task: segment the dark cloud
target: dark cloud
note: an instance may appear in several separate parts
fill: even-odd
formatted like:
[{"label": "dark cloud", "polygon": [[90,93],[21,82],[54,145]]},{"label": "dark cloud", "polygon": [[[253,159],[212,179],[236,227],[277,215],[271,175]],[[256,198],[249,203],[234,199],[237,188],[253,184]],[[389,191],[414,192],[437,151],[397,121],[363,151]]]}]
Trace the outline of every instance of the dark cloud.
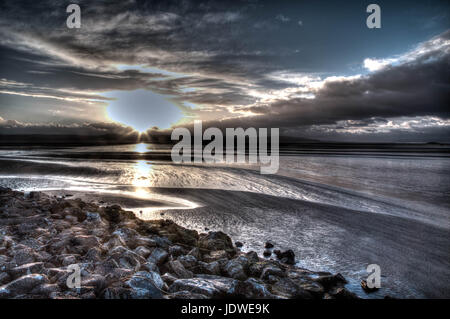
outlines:
[{"label": "dark cloud", "polygon": [[[427,121],[427,127],[408,126],[401,134],[411,133],[413,139],[423,130],[447,132],[449,110],[450,30],[422,43],[417,48],[405,50],[402,56],[384,56],[387,60],[371,60],[374,64],[369,74],[359,66],[353,77],[344,72],[326,73],[312,66],[338,64],[343,55],[351,56],[351,45],[336,44],[341,52],[335,53],[322,43],[323,30],[308,31],[308,16],[301,17],[306,23],[301,29],[296,22],[300,16],[280,6],[274,12],[266,2],[252,1],[129,1],[113,3],[109,1],[73,1],[82,7],[82,29],[66,29],[65,3],[57,1],[27,1],[1,2],[0,9],[0,114],[4,119],[0,124],[0,132],[7,133],[66,131],[94,135],[101,131],[96,123],[101,122],[109,99],[104,92],[143,89],[166,95],[190,118],[201,118],[214,127],[279,127],[289,134],[327,136],[333,132],[338,135],[369,134],[385,136],[401,129],[395,125],[388,129],[386,124],[414,118],[438,118],[440,122]],[[103,129],[113,134],[129,134],[114,126]],[[295,37],[303,37],[293,46]],[[442,18],[435,27],[446,22]]]}]

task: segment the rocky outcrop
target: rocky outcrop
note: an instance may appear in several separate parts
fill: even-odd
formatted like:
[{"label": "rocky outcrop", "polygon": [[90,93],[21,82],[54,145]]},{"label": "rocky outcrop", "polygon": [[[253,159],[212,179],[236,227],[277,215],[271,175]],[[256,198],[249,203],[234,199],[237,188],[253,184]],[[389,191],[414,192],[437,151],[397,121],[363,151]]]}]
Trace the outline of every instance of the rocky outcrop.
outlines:
[{"label": "rocky outcrop", "polygon": [[[70,197],[58,198],[37,192],[26,194],[8,189],[0,188],[0,298],[15,298],[92,299],[96,298],[115,299],[122,298],[144,299],[151,298],[185,299],[220,298],[357,298],[344,288],[346,280],[340,274],[316,273],[295,267],[295,254],[291,251],[273,251],[279,260],[260,258],[256,252],[243,252],[233,245],[231,238],[223,232],[198,233],[180,226],[169,220],[144,221],[117,205],[102,207]],[[80,287],[70,286],[76,273],[77,268],[80,276]],[[272,253],[273,244],[268,242],[264,245]]]}]

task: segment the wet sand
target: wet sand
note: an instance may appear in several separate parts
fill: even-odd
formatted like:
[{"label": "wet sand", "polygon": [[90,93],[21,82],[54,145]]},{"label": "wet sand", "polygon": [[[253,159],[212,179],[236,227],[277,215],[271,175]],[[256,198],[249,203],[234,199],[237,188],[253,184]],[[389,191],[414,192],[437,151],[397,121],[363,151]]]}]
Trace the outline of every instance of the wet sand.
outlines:
[{"label": "wet sand", "polygon": [[[199,205],[195,208],[184,208],[171,209],[174,203],[151,200],[138,200],[122,195],[118,196],[95,193],[83,196],[97,196],[109,204],[119,204],[134,211],[141,219],[171,219],[182,226],[200,231],[209,230],[221,230],[230,235],[234,241],[244,241],[244,250],[254,250],[262,255],[264,242],[268,240],[273,241],[278,249],[293,249],[299,261],[299,266],[314,270],[324,270],[332,272],[341,272],[349,281],[347,288],[363,297],[378,298],[388,295],[404,298],[450,298],[449,282],[450,278],[450,235],[449,230],[415,220],[401,217],[347,209],[334,206],[249,192],[203,189],[173,188],[151,188],[151,193],[169,198],[180,198]],[[366,268],[368,264],[377,264],[381,267],[382,281],[382,289],[368,295],[360,288],[359,280],[367,277]]]}]

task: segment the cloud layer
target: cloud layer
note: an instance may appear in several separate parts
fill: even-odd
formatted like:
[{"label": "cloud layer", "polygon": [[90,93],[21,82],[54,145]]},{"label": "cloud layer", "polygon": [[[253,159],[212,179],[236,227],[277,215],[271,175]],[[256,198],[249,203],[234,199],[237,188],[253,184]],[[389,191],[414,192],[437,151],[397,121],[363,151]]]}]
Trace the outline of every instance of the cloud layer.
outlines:
[{"label": "cloud layer", "polygon": [[[278,11],[266,16],[256,14],[265,8],[262,3],[250,1],[227,3],[212,1],[153,2],[123,1],[111,6],[108,1],[79,1],[82,11],[82,29],[68,29],[65,25],[66,14],[64,4],[54,1],[23,3],[16,1],[0,4],[0,129],[1,133],[46,132],[46,126],[55,130],[68,129],[96,135],[97,123],[111,123],[106,110],[112,99],[109,92],[147,90],[163,95],[183,112],[185,118],[177,125],[186,125],[194,119],[202,119],[212,126],[227,127],[280,127],[285,134],[329,139],[332,134],[345,137],[378,136],[385,139],[387,134],[396,137],[395,132],[408,133],[415,139],[426,131],[434,131],[435,137],[448,141],[450,75],[450,30],[446,31],[394,56],[374,57],[369,55],[359,61],[355,72],[324,72],[288,62],[307,49],[273,44],[260,33],[275,34],[279,32],[307,32],[308,20],[299,14]],[[108,124],[107,130],[123,134],[124,125]],[[35,12],[48,12],[44,16]]]}]

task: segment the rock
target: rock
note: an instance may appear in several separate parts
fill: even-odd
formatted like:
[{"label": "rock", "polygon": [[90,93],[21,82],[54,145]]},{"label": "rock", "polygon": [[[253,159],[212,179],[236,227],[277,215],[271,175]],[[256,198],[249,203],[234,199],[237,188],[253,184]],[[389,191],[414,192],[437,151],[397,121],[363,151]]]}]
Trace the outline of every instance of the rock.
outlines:
[{"label": "rock", "polygon": [[100,246],[100,242],[98,238],[94,236],[89,236],[79,235],[74,237],[70,240],[70,242],[74,247],[75,252],[78,253],[82,255],[86,254],[88,250],[94,247]]},{"label": "rock", "polygon": [[208,297],[202,294],[190,292],[191,291],[179,291],[169,295],[169,298],[172,299],[184,299],[182,300],[191,299],[208,299]]},{"label": "rock", "polygon": [[228,253],[224,250],[218,250],[216,251],[212,251],[208,254],[203,256],[203,261],[208,262],[218,261],[220,259],[228,259]]},{"label": "rock", "polygon": [[271,242],[267,241],[269,242],[266,242],[264,247],[267,249],[273,248],[274,246]]},{"label": "rock", "polygon": [[305,282],[299,283],[297,280],[297,282],[302,289],[308,292],[313,296],[316,298],[322,298],[322,297],[324,294],[325,290],[323,286],[316,282]]},{"label": "rock", "polygon": [[270,288],[271,292],[276,295],[281,297],[293,299],[293,298],[298,299],[313,299],[313,295],[301,287],[294,281],[289,278],[278,278],[275,283],[272,284]]},{"label": "rock", "polygon": [[246,280],[247,278],[243,265],[237,260],[233,259],[228,262],[224,267],[224,273],[229,277],[239,280]]},{"label": "rock", "polygon": [[208,263],[200,261],[198,263],[198,267],[195,272],[198,273],[200,273],[212,275],[220,275],[220,266],[219,262],[216,261]]},{"label": "rock", "polygon": [[279,260],[284,263],[287,264],[294,265],[295,263],[295,255],[293,251],[291,250],[289,250],[282,252],[278,250],[275,250],[274,252]]},{"label": "rock", "polygon": [[78,222],[78,218],[75,216],[70,215],[66,215],[65,217],[65,221],[66,219],[69,223],[73,224],[77,224]]},{"label": "rock", "polygon": [[35,262],[36,260],[36,255],[32,249],[28,247],[24,246],[24,247],[13,252],[14,258],[13,256],[12,262],[18,265],[22,265]]},{"label": "rock", "polygon": [[164,285],[164,283],[161,278],[160,275],[154,272],[147,272],[139,271],[133,275],[131,279],[126,282],[126,285],[131,289],[130,293],[130,297],[134,299],[159,299],[163,297],[161,290]]},{"label": "rock", "polygon": [[12,280],[11,276],[7,273],[5,272],[1,272],[0,275],[0,286],[1,286],[11,281]]},{"label": "rock", "polygon": [[139,236],[135,238],[135,244],[139,246],[147,247],[147,248],[151,249],[151,247],[155,247],[157,246],[157,242],[153,239],[144,237],[143,236]]},{"label": "rock", "polygon": [[234,251],[232,242],[230,237],[224,233],[220,231],[216,232],[210,232],[207,234],[201,234],[198,243],[199,247],[205,249],[212,251],[223,250],[227,250]]},{"label": "rock", "polygon": [[48,297],[53,294],[55,294],[61,292],[61,291],[60,287],[56,284],[42,284],[44,285],[39,285],[32,290],[31,293],[31,294],[36,295],[47,297]]},{"label": "rock", "polygon": [[41,273],[44,267],[44,263],[42,262],[34,262],[36,263],[23,264],[25,265],[18,266],[10,270],[10,274],[15,278],[34,273]]},{"label": "rock", "polygon": [[359,299],[359,297],[355,294],[349,291],[342,287],[337,287],[339,288],[334,288],[327,292],[332,297],[336,299]]},{"label": "rock", "polygon": [[97,247],[94,247],[90,248],[83,258],[84,261],[89,262],[93,262],[93,263],[101,261],[102,257],[101,259],[102,251]]},{"label": "rock", "polygon": [[166,250],[168,250],[172,243],[168,238],[164,237],[154,237],[153,239],[156,243],[157,246]]},{"label": "rock", "polygon": [[158,267],[155,263],[151,262],[145,262],[141,267],[141,269],[143,269],[146,271],[152,272],[151,271],[159,273],[160,272]]},{"label": "rock", "polygon": [[107,287],[107,282],[105,277],[101,275],[95,274],[89,274],[89,275],[81,280],[81,286],[84,287],[93,287],[97,293],[101,293],[100,292]]},{"label": "rock", "polygon": [[119,246],[109,251],[110,257],[108,258],[113,259],[117,262],[120,267],[128,269],[133,269],[138,270],[146,261],[145,259],[132,251],[122,246]]},{"label": "rock", "polygon": [[189,252],[188,255],[192,255],[193,256],[198,260],[202,259],[201,258],[201,255],[200,250],[196,247],[192,248]]},{"label": "rock", "polygon": [[199,237],[197,231],[187,229],[178,225],[170,220],[159,220],[160,225],[163,230],[160,234],[166,236],[170,241],[175,243],[179,243],[190,246],[196,246]]},{"label": "rock", "polygon": [[347,280],[339,273],[335,275],[328,275],[320,276],[314,280],[319,283],[327,289],[328,289],[335,286],[347,284]]},{"label": "rock", "polygon": [[177,278],[171,274],[170,273],[166,273],[161,276],[161,277],[166,284],[170,286],[173,282],[174,282],[179,278]]},{"label": "rock", "polygon": [[169,293],[175,293],[179,291],[187,291],[192,293],[201,294],[206,296],[210,298],[215,298],[224,297],[235,281],[236,280],[224,277],[214,276],[210,276],[204,275],[204,276],[195,278],[185,279],[179,279],[174,282],[169,288]]},{"label": "rock", "polygon": [[150,262],[154,262],[158,266],[165,262],[168,256],[168,254],[164,249],[160,248],[155,248],[150,255],[147,260]]},{"label": "rock", "polygon": [[139,246],[134,249],[134,251],[135,253],[143,257],[144,258],[148,258],[151,253],[151,250],[143,246]]},{"label": "rock", "polygon": [[26,275],[19,278],[7,284],[0,287],[0,298],[7,298],[20,295],[29,293],[34,288],[39,285],[45,284],[49,282],[48,278],[44,275],[38,274],[29,274],[31,275]]},{"label": "rock", "polygon": [[251,251],[249,252],[245,255],[247,258],[250,264],[251,263],[255,263],[259,261],[259,257],[258,255],[255,251]]},{"label": "rock", "polygon": [[186,269],[190,269],[195,267],[197,264],[197,260],[194,256],[190,255],[185,255],[178,257],[178,259],[177,260],[181,262]]},{"label": "rock", "polygon": [[[178,245],[174,245],[169,248],[169,254],[174,257],[177,257],[182,255],[185,254],[185,249],[182,247]],[[197,256],[194,256],[195,257],[197,260]],[[193,256],[193,255],[194,254],[188,254],[191,255]]]},{"label": "rock", "polygon": [[140,236],[139,235],[134,229],[126,228],[120,228],[115,231],[114,231],[112,235],[118,237],[121,241],[125,242],[125,244],[128,248],[133,249],[134,249],[138,246],[136,242],[136,238]]},{"label": "rock", "polygon": [[263,256],[265,257],[269,257],[273,254],[272,253],[270,250],[266,249],[265,251],[264,249]]},{"label": "rock", "polygon": [[95,212],[86,212],[86,219],[85,221],[93,223],[98,223],[102,221],[100,214]]},{"label": "rock", "polygon": [[130,298],[131,294],[131,289],[129,289],[122,287],[107,287],[103,292],[101,296],[105,299],[126,299]]},{"label": "rock", "polygon": [[90,291],[88,292],[87,292],[83,294],[81,294],[80,298],[83,299],[96,299],[96,295],[94,291]]},{"label": "rock", "polygon": [[239,241],[236,241],[235,244],[235,246],[239,248],[243,247],[243,243]]},{"label": "rock", "polygon": [[121,207],[118,205],[111,205],[113,206],[108,206],[103,208],[103,214],[100,215],[107,220],[109,222],[115,224],[119,223],[125,217],[121,214],[122,212]]},{"label": "rock", "polygon": [[76,262],[76,257],[72,255],[68,255],[63,258],[62,262],[61,262],[63,266],[69,266],[67,265],[75,264]]},{"label": "rock", "polygon": [[261,274],[260,278],[264,280],[268,279],[269,276],[283,277],[284,275],[284,271],[276,265],[274,264],[268,264],[266,265],[265,265],[261,273]]},{"label": "rock", "polygon": [[182,263],[178,260],[174,260],[176,261],[170,261],[168,262],[168,266],[169,270],[179,278],[191,278],[193,277],[193,273],[185,268]]},{"label": "rock", "polygon": [[376,287],[374,287],[370,288],[367,284],[367,281],[365,280],[361,280],[361,286],[365,292],[369,293],[374,292],[378,290],[380,289]]},{"label": "rock", "polygon": [[235,281],[230,288],[227,293],[229,295],[234,298],[258,299],[262,299],[275,298],[275,296],[271,293],[269,291],[263,282],[259,281],[254,278],[249,278],[244,281]]}]

